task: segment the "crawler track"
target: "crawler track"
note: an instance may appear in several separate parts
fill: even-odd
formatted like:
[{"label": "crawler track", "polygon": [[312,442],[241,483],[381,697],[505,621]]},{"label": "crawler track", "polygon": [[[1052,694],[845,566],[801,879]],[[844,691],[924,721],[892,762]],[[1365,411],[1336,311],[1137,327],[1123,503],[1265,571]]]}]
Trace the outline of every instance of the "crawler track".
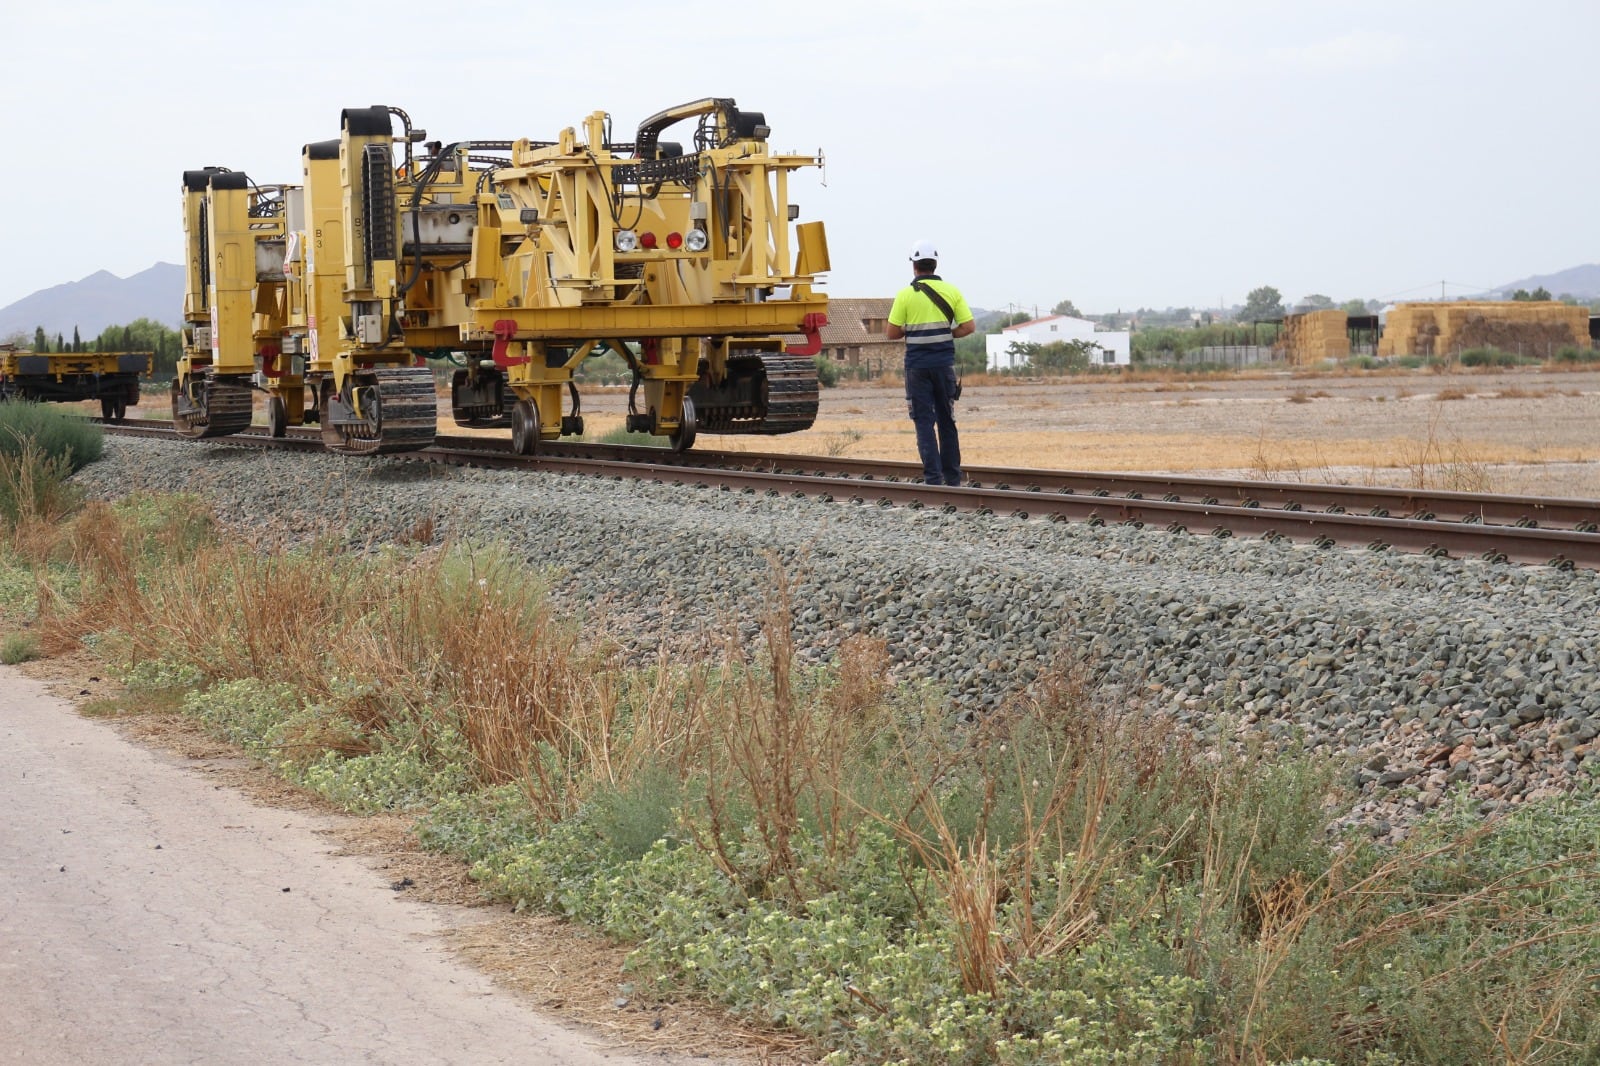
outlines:
[{"label": "crawler track", "polygon": [[[1106,524],[1119,523],[1161,528],[1176,534],[1280,538],[1327,547],[1338,545],[1600,570],[1600,501],[1451,493],[1425,493],[1393,489],[1035,470],[970,469],[971,484],[956,488],[921,485],[913,464],[828,458],[704,452],[677,454],[662,449],[559,443],[532,457],[514,456],[500,437],[442,437],[430,448],[397,456],[406,460],[694,484],[768,496],[789,495],[868,506],[902,506]],[[320,450],[316,432],[301,430],[277,441],[256,429],[230,438],[227,444]],[[170,425],[148,422],[106,427],[108,432],[152,436],[172,436]]]},{"label": "crawler track", "polygon": [[214,438],[238,433],[251,425],[253,394],[247,381],[220,378],[208,373],[198,386],[205,391],[205,403],[199,406],[192,405],[179,393],[174,382],[171,399],[177,431],[183,436],[193,439]]},{"label": "crawler track", "polygon": [[324,411],[320,433],[321,441],[330,451],[354,455],[395,454],[426,448],[434,442],[437,422],[437,400],[432,372],[424,367],[387,367],[369,372],[367,376],[376,385],[378,413],[372,422],[360,425],[335,425]]}]

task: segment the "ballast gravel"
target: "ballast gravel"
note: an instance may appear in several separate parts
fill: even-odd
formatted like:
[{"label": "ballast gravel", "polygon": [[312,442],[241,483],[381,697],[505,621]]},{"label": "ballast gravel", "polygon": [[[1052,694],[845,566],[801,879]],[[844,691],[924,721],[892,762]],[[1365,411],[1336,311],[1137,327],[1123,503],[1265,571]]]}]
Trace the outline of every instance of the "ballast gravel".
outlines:
[{"label": "ballast gravel", "polygon": [[202,492],[223,522],[287,544],[331,533],[355,550],[394,539],[500,540],[550,576],[556,601],[603,619],[609,635],[645,654],[667,637],[754,635],[779,571],[789,580],[796,643],[802,656],[821,661],[852,632],[886,641],[895,680],[937,686],[957,717],[971,717],[1022,693],[1053,664],[1082,656],[1127,698],[1170,713],[1204,736],[1258,730],[1275,743],[1346,760],[1365,797],[1354,818],[1378,836],[1393,838],[1458,784],[1488,813],[1568,788],[1600,745],[1600,574],[1136,529],[792,499],[639,481],[445,467],[398,460],[283,453],[233,445],[109,437],[104,456],[73,479],[92,497],[115,498],[134,490]]}]

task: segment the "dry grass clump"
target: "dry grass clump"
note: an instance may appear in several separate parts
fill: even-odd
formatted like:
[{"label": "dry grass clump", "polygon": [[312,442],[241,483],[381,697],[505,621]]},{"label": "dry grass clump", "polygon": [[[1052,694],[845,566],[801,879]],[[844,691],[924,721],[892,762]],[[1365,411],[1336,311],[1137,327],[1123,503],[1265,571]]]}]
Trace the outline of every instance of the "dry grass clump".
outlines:
[{"label": "dry grass clump", "polygon": [[1443,414],[1441,406],[1435,405],[1429,419],[1424,440],[1406,443],[1400,462],[1408,472],[1408,484],[1411,488],[1483,493],[1493,491],[1493,485],[1487,464],[1458,439],[1443,439],[1438,428]]},{"label": "dry grass clump", "polygon": [[1287,402],[1297,404],[1309,403],[1314,399],[1321,399],[1330,398],[1331,394],[1324,390],[1320,389],[1309,391],[1297,387],[1287,398]]},{"label": "dry grass clump", "polygon": [[[705,822],[696,838],[730,879],[754,896],[778,892],[793,900],[840,887],[835,878],[856,846],[863,813],[847,800],[852,776],[860,772],[859,756],[883,727],[887,651],[882,641],[854,635],[839,646],[835,682],[820,693],[805,693],[795,675],[791,581],[784,571],[776,567],[762,622],[765,645],[758,661],[731,639],[714,674],[701,674],[691,693],[692,726],[680,734],[694,739],[692,758],[679,766],[703,777]],[[807,866],[798,842],[801,835],[812,837],[826,862]],[[752,870],[744,841],[753,827],[760,858]]]}]

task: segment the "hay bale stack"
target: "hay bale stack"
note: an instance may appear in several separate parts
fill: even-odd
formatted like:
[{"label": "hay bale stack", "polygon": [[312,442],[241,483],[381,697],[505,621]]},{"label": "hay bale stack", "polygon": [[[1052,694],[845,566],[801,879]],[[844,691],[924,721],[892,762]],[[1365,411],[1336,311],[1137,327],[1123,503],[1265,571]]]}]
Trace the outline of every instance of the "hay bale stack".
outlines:
[{"label": "hay bale stack", "polygon": [[1300,366],[1312,364],[1325,359],[1342,360],[1350,357],[1350,343],[1348,331],[1348,316],[1345,311],[1335,309],[1293,314],[1286,317],[1278,345],[1291,365]]},{"label": "hay bale stack", "polygon": [[1400,305],[1391,310],[1379,345],[1379,356],[1408,355],[1432,356],[1455,355],[1467,349],[1490,347],[1545,359],[1562,347],[1590,348],[1587,309],[1553,301],[1517,302],[1461,301],[1448,303],[1413,303]]}]

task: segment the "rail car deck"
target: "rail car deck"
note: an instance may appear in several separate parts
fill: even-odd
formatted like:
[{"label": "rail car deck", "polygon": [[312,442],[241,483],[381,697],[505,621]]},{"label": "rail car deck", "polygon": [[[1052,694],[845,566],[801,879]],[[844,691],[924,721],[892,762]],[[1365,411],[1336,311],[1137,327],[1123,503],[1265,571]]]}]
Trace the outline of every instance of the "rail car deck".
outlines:
[{"label": "rail car deck", "polygon": [[128,405],[138,403],[140,376],[149,377],[153,370],[153,352],[69,352],[47,353],[0,348],[0,400],[16,398],[44,402],[67,402],[99,399],[104,418],[119,421]]}]

